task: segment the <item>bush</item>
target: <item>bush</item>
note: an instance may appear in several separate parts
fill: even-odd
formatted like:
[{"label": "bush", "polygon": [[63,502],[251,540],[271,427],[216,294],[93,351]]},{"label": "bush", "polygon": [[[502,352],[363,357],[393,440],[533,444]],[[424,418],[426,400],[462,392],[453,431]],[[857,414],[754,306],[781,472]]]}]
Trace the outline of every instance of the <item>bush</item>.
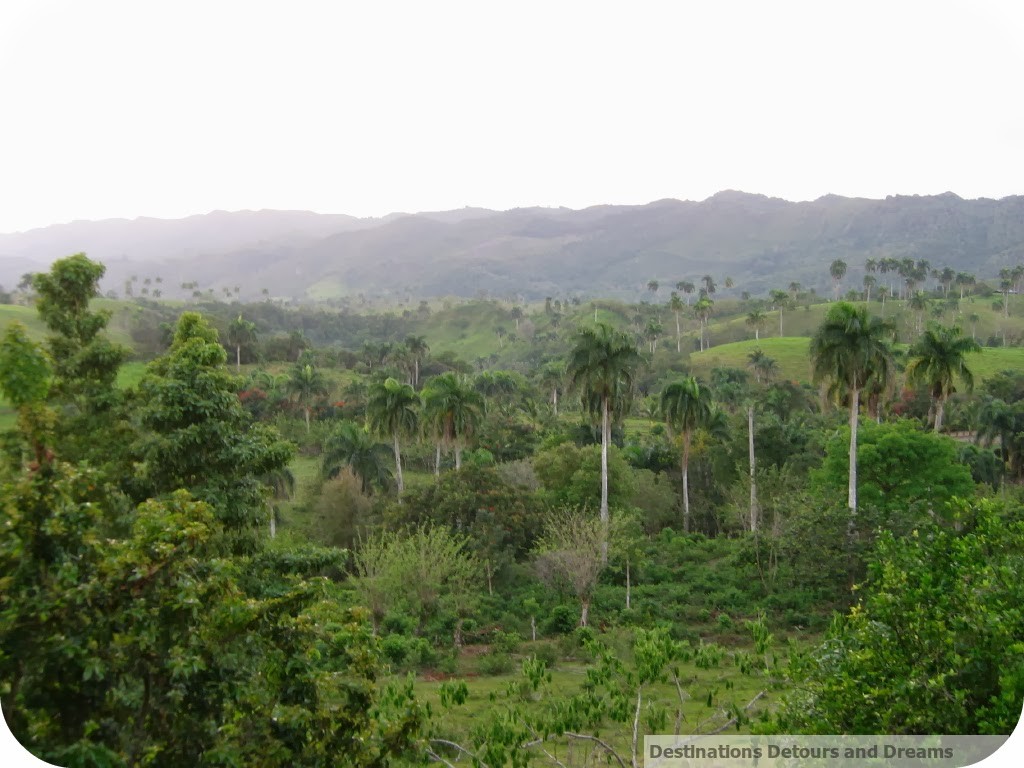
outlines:
[{"label": "bush", "polygon": [[481,674],[488,676],[506,674],[512,671],[515,665],[510,653],[493,652],[479,656],[478,663],[478,669]]},{"label": "bush", "polygon": [[545,634],[550,634],[565,635],[574,631],[578,625],[579,621],[578,613],[575,607],[562,604],[553,608],[543,626],[543,630]]}]

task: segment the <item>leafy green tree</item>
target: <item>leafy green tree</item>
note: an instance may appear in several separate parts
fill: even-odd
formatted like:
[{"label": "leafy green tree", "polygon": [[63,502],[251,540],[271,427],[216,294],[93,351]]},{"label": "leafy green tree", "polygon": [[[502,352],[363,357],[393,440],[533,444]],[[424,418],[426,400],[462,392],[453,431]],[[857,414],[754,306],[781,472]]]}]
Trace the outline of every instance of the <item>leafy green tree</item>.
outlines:
[{"label": "leafy green tree", "polygon": [[241,351],[242,347],[255,343],[257,337],[255,331],[256,327],[255,323],[245,320],[240,313],[236,318],[229,323],[228,328],[228,335],[229,343],[235,348],[236,356],[236,370],[240,371],[241,361]]},{"label": "leafy green tree", "polygon": [[283,441],[275,429],[253,422],[236,394],[241,381],[227,372],[225,350],[219,343],[216,332],[199,313],[187,312],[180,316],[169,353],[151,363],[139,385],[139,420],[143,430],[135,450],[141,461],[133,485],[138,499],[167,494],[183,488],[212,506],[219,520],[244,550],[252,547],[256,530],[268,522],[267,491],[261,478],[287,465],[293,454],[293,446]]},{"label": "leafy green tree", "polygon": [[533,459],[534,472],[543,486],[545,497],[552,506],[581,507],[593,508],[600,505],[601,491],[602,465],[608,477],[608,507],[622,508],[628,506],[636,485],[629,466],[615,446],[609,446],[606,463],[602,464],[600,446],[590,445],[579,447],[569,441],[538,452]]},{"label": "leafy green tree", "polygon": [[[880,510],[885,514],[885,524],[891,527],[894,520],[916,508],[930,515],[946,517],[946,504],[955,496],[967,497],[974,493],[974,486],[969,467],[959,462],[956,442],[950,438],[923,431],[911,420],[903,420],[892,423],[878,424],[868,421],[862,426],[858,439],[858,497],[860,506]],[[839,494],[848,477],[846,448],[848,437],[844,429],[825,445],[825,458],[820,471],[812,473],[816,487],[830,498]]]},{"label": "leafy green tree", "polygon": [[972,508],[960,507],[963,532],[927,522],[912,536],[901,538],[882,532],[866,583],[860,588],[861,602],[833,625],[819,651],[796,658],[789,671],[794,684],[771,728],[781,733],[866,734],[1008,734],[1017,726],[1024,697],[1024,622],[1019,606],[1024,603],[1024,582],[1019,578],[1020,553],[1024,547],[1024,523],[1007,520],[990,501],[980,501]]},{"label": "leafy green tree", "polygon": [[327,478],[335,478],[344,467],[348,467],[360,481],[362,494],[370,494],[374,488],[383,489],[389,488],[393,480],[393,476],[386,464],[390,450],[386,444],[375,442],[368,432],[349,421],[342,421],[332,431],[325,441],[321,457],[321,476]]},{"label": "leafy green tree", "polygon": [[[49,394],[52,401],[60,405],[61,417],[57,425],[56,435],[62,455],[68,459],[88,458],[98,465],[106,463],[132,437],[116,412],[122,398],[115,386],[118,369],[131,353],[128,348],[110,342],[103,333],[110,318],[109,310],[89,311],[90,300],[99,296],[99,282],[106,268],[80,253],[54,262],[49,272],[34,274],[32,280],[37,296],[36,305],[39,315],[50,332],[46,342],[53,367],[53,376]],[[106,440],[98,441],[89,438],[98,431],[106,432]]]},{"label": "leafy green tree", "polygon": [[396,472],[395,476],[399,494],[404,490],[404,485],[401,462],[400,437],[415,433],[418,425],[420,400],[412,387],[389,377],[382,382],[377,382],[371,385],[368,392],[367,413],[367,424],[370,431],[392,438]]},{"label": "leafy green tree", "polygon": [[694,313],[699,323],[700,337],[700,349],[701,351],[710,346],[709,340],[707,338],[707,329],[709,320],[713,311],[714,303],[711,299],[706,296],[701,296],[694,306]]},{"label": "leafy green tree", "polygon": [[627,402],[632,393],[635,372],[642,360],[629,338],[605,324],[598,324],[596,328],[584,328],[579,331],[574,345],[570,352],[566,368],[566,373],[571,386],[580,393],[584,406],[593,412],[596,403],[601,422],[602,451],[601,458],[601,491],[600,518],[603,526],[607,527],[609,519],[608,496],[608,448],[611,436],[612,409],[614,405]]},{"label": "leafy green tree", "polygon": [[885,339],[893,331],[889,324],[870,315],[865,308],[858,308],[846,302],[840,302],[833,306],[812,339],[809,348],[815,383],[830,382],[842,389],[849,399],[849,415],[850,432],[848,478],[848,506],[853,514],[857,508],[857,428],[861,392],[874,378],[884,381],[889,378],[893,365],[892,353]]},{"label": "leafy green tree", "polygon": [[294,397],[304,413],[307,434],[309,433],[311,413],[314,404],[328,393],[328,387],[322,373],[311,364],[296,363],[289,372],[285,387],[286,391]]},{"label": "leafy green tree", "polygon": [[910,350],[907,368],[908,382],[926,385],[934,404],[934,428],[937,433],[941,431],[945,406],[950,395],[956,391],[955,379],[960,378],[968,392],[973,389],[973,374],[966,365],[965,357],[968,353],[981,351],[981,347],[973,339],[964,337],[960,326],[951,327],[933,326],[927,330]]},{"label": "leafy green tree", "polygon": [[691,376],[665,386],[661,396],[661,409],[669,431],[681,435],[683,444],[681,466],[682,475],[683,525],[685,531],[689,531],[691,522],[689,498],[688,475],[691,445],[694,432],[709,423],[713,409],[711,391],[699,383]]},{"label": "leafy green tree", "polygon": [[0,343],[0,393],[16,408],[18,415],[18,425],[30,448],[37,468],[49,460],[51,453],[47,445],[56,416],[54,412],[45,405],[52,381],[52,367],[43,350],[28,338],[25,326],[18,321],[8,326]]},{"label": "leafy green tree", "polygon": [[456,470],[461,469],[462,450],[478,428],[486,412],[486,403],[484,398],[471,384],[468,379],[448,371],[433,378],[426,385],[423,392],[424,419],[438,438],[438,459],[435,463],[435,471],[439,472],[440,444],[444,444],[454,449]]},{"label": "leafy green tree", "polygon": [[558,393],[562,386],[565,379],[565,371],[564,366],[558,363],[550,362],[541,368],[540,377],[540,381],[541,385],[551,392],[552,411],[554,416],[558,417]]}]

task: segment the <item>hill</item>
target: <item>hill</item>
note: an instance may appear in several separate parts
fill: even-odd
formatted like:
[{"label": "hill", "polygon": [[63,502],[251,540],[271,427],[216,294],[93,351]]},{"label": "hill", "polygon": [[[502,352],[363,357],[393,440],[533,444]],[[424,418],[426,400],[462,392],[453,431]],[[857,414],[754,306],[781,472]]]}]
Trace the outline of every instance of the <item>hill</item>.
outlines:
[{"label": "hill", "polygon": [[[83,250],[109,267],[104,289],[120,292],[131,277],[160,276],[164,296],[227,291],[245,299],[266,295],[295,299],[394,298],[398,296],[519,296],[529,300],[553,296],[603,296],[634,300],[643,295],[649,280],[660,280],[667,289],[677,281],[711,274],[721,283],[727,275],[736,280],[731,295],[760,294],[794,280],[822,291],[829,289],[828,264],[840,258],[850,265],[842,290],[860,287],[865,259],[887,257],[921,259],[988,278],[1024,259],[1024,196],[966,201],[950,193],[934,196],[895,196],[880,200],[826,196],[808,203],[729,191],[700,202],[664,200],[638,206],[597,206],[586,209],[525,208],[499,212],[470,208],[457,211],[391,215],[374,220],[294,211],[220,212],[178,220],[139,219],[80,222],[0,236],[0,283],[11,287],[32,263],[41,269],[60,256]],[[182,289],[180,284],[194,282],[199,287]]]}]

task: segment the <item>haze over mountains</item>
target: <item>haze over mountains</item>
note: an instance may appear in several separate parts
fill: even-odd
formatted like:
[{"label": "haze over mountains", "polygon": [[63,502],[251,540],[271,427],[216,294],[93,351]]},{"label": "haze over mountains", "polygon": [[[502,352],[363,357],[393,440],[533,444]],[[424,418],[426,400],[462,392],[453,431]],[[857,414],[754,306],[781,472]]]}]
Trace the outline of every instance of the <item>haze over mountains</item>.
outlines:
[{"label": "haze over mountains", "polygon": [[197,281],[201,289],[239,286],[241,298],[258,298],[265,288],[271,296],[300,299],[403,295],[522,296],[527,299],[571,295],[637,298],[652,278],[668,285],[710,273],[720,281],[731,275],[738,289],[757,295],[795,280],[823,290],[828,284],[828,263],[842,257],[850,266],[846,287],[860,287],[861,264],[869,257],[920,258],[985,277],[1024,260],[1024,196],[966,201],[951,193],[934,196],[895,196],[880,200],[828,196],[800,203],[727,190],[700,202],[662,200],[639,206],[597,206],[585,209],[522,208],[499,212],[479,208],[367,218],[299,211],[221,211],[174,220],[148,218],[76,222],[0,236],[0,284],[11,288],[25,272],[43,270],[56,258],[82,251],[108,265],[104,288],[120,292],[129,277],[161,277],[164,296],[184,295],[180,283]]}]

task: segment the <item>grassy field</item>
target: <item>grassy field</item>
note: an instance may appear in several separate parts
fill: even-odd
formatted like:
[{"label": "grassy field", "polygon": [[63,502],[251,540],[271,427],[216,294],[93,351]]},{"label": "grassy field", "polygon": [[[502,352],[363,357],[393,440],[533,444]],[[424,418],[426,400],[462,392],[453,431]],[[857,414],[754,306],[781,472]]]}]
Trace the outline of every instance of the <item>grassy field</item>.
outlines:
[{"label": "grassy field", "polygon": [[[707,380],[715,367],[747,368],[749,354],[759,347],[766,355],[775,359],[779,369],[779,378],[800,382],[808,382],[812,379],[808,351],[810,338],[764,338],[759,341],[750,340],[726,344],[689,355],[693,373]],[[969,354],[967,358],[968,368],[973,372],[976,384],[980,384],[998,372],[1005,370],[1024,370],[1024,347],[986,347],[981,352]],[[902,350],[908,345],[901,345]]]}]

